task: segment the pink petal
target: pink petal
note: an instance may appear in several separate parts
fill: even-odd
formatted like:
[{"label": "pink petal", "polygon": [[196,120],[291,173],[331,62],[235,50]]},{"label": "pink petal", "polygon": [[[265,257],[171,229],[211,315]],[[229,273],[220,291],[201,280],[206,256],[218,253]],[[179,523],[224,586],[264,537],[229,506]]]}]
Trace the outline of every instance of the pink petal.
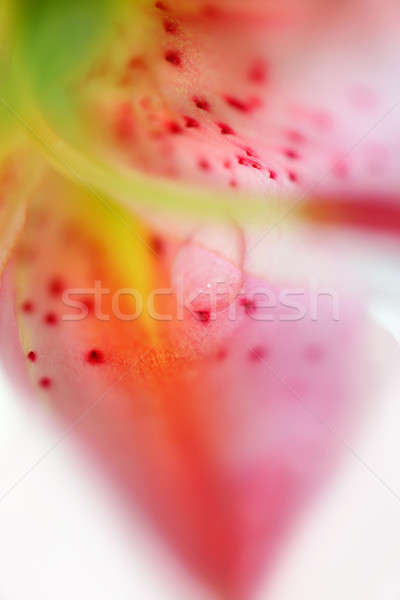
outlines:
[{"label": "pink petal", "polygon": [[[69,122],[56,122],[53,114],[46,115],[55,130],[75,146],[85,143],[94,157],[103,159],[117,172],[121,166],[180,181],[230,191],[233,197],[243,191],[298,201],[305,209],[303,215],[317,221],[351,224],[398,233],[400,219],[397,199],[400,185],[397,163],[400,148],[397,131],[400,124],[396,83],[399,51],[397,28],[399,10],[397,2],[371,0],[332,4],[315,0],[300,3],[288,0],[276,4],[266,0],[222,0],[212,3],[172,0],[164,3],[149,2],[127,9],[110,24],[110,40],[72,87],[68,78],[68,95],[78,107],[80,140],[73,139]],[[130,201],[134,205],[140,202],[140,194]]]},{"label": "pink petal", "polygon": [[[292,298],[281,299],[286,286],[244,275],[244,292],[234,303],[205,319],[195,311],[185,310],[180,320],[174,294],[160,296],[154,308],[160,317],[149,320],[146,312],[137,320],[124,320],[138,305],[126,295],[120,299],[118,317],[111,296],[120,289],[133,288],[143,293],[143,260],[148,262],[153,288],[165,289],[171,285],[171,267],[182,246],[173,238],[155,241],[150,232],[140,229],[150,247],[157,248],[158,254],[135,255],[137,229],[126,214],[121,219],[98,202],[54,175],[48,176],[33,202],[23,242],[32,252],[18,254],[6,277],[14,277],[21,343],[34,388],[56,414],[78,434],[82,442],[123,489],[129,502],[134,500],[146,513],[195,576],[226,598],[249,598],[266,565],[270,569],[295,517],[329,473],[341,447],[340,440],[351,427],[359,396],[365,397],[364,368],[368,346],[366,320],[358,305],[342,294],[340,320],[335,319],[330,305],[324,305],[313,320],[311,292],[305,288],[300,309],[307,311],[301,320]],[[88,289],[98,281],[111,291],[102,300],[102,319]],[[222,259],[200,248],[207,269],[216,261],[220,267]],[[271,297],[281,298],[275,308],[264,308]],[[126,249],[127,255],[116,254],[116,247]],[[160,320],[171,314],[172,320]],[[182,258],[182,272],[187,265]]]}]

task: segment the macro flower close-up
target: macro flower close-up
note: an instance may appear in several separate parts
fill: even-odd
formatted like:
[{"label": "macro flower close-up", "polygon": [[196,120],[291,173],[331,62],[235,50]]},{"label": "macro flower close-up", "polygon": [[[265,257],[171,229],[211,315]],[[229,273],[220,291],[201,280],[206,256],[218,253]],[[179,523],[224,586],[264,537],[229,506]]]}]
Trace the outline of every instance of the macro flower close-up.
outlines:
[{"label": "macro flower close-up", "polygon": [[[20,523],[35,522],[34,503],[28,494],[21,514],[16,496],[63,445],[82,463],[70,477],[78,487],[82,468],[94,478],[88,493],[111,494],[130,543],[147,548],[150,573],[168,572],[177,586],[175,591],[141,592],[138,569],[128,587],[104,592],[104,598],[177,598],[228,600],[346,598],[395,600],[400,591],[398,578],[400,477],[396,475],[400,317],[400,5],[397,0],[164,0],[1,0],[0,19],[0,352],[4,405],[0,437],[5,468],[0,480],[0,522],[32,548],[41,541]],[[2,547],[8,571],[35,573],[28,587],[0,581],[1,600],[55,597],[45,583],[51,570],[20,557],[11,532]],[[327,545],[345,558],[334,574],[308,574],[316,589],[297,593],[296,569],[307,551],[295,550],[298,537],[314,529],[313,518],[327,530],[311,535],[310,565],[317,564]],[[45,419],[44,445],[23,468],[11,467],[16,456],[27,451],[27,436],[11,445],[8,411],[19,410],[28,424]],[[59,577],[76,581],[74,597],[100,597],[108,566],[96,574],[97,585],[88,595],[67,560],[58,559]],[[78,531],[69,553],[77,556],[91,535],[66,515],[64,528]],[[318,516],[330,502],[334,507],[348,472],[348,496],[334,518]],[[52,552],[60,552],[62,538],[54,533]],[[132,531],[139,522],[144,542]],[[92,539],[91,553],[104,552]],[[1,518],[3,502],[11,515]],[[378,513],[383,523],[371,525]]]}]

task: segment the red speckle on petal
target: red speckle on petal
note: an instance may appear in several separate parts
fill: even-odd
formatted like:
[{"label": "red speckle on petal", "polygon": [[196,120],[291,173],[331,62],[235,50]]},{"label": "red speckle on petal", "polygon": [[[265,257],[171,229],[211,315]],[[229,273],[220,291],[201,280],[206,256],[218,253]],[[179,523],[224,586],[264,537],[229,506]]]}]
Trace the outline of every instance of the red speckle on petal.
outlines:
[{"label": "red speckle on petal", "polygon": [[164,29],[167,33],[174,34],[177,32],[178,28],[177,23],[168,19],[165,19],[163,23]]},{"label": "red speckle on petal", "polygon": [[260,60],[256,60],[251,66],[248,72],[248,79],[253,83],[258,84],[262,84],[267,81],[268,73],[268,67],[265,61]]},{"label": "red speckle on petal", "polygon": [[196,107],[202,110],[206,111],[210,111],[210,105],[208,101],[206,99],[195,96],[194,98],[193,96],[193,102],[195,103]]},{"label": "red speckle on petal", "polygon": [[258,158],[258,156],[256,152],[250,147],[248,146],[244,146],[243,149],[249,157]]},{"label": "red speckle on petal", "polygon": [[183,129],[182,128],[178,123],[174,121],[171,121],[167,123],[166,126],[168,132],[174,135],[177,135],[183,133]]},{"label": "red speckle on petal", "polygon": [[102,364],[104,361],[104,356],[103,352],[97,349],[93,349],[88,352],[88,353],[86,357],[87,362],[91,364]]},{"label": "red speckle on petal", "polygon": [[60,278],[56,277],[49,282],[48,291],[49,289],[49,294],[55,297],[57,297],[61,295],[65,288],[63,281]]},{"label": "red speckle on petal", "polygon": [[196,311],[196,316],[199,321],[205,324],[208,324],[210,321],[211,316],[210,315],[210,311],[204,310],[200,311]]},{"label": "red speckle on petal", "polygon": [[52,383],[52,380],[48,377],[42,377],[39,381],[39,386],[43,388],[43,389],[47,389],[51,387]]},{"label": "red speckle on petal", "polygon": [[48,325],[53,326],[57,325],[58,321],[58,318],[56,314],[52,312],[48,312],[44,317],[44,322]]},{"label": "red speckle on petal", "polygon": [[165,251],[165,245],[164,241],[160,236],[156,235],[155,235],[151,237],[150,241],[150,245],[154,252],[158,255],[162,255]]},{"label": "red speckle on petal", "polygon": [[169,50],[167,51],[166,51],[164,56],[166,61],[172,65],[175,66],[179,66],[182,64],[182,60],[180,52],[176,50]]},{"label": "red speckle on petal", "polygon": [[238,186],[238,184],[236,180],[235,179],[231,179],[229,182],[229,186],[232,188],[237,188]]},{"label": "red speckle on petal", "polygon": [[257,161],[243,156],[239,156],[238,159],[238,163],[243,166],[255,168],[254,169],[260,170],[262,169],[262,165]]},{"label": "red speckle on petal", "polygon": [[252,362],[260,362],[264,360],[267,356],[267,351],[264,347],[258,346],[256,346],[249,351],[248,356],[249,360]]},{"label": "red speckle on petal", "polygon": [[231,169],[231,161],[228,159],[224,161],[223,165],[225,169]]},{"label": "red speckle on petal", "polygon": [[289,180],[295,183],[296,182],[298,181],[298,176],[295,172],[291,171],[289,171],[288,174]]},{"label": "red speckle on petal", "polygon": [[283,151],[284,155],[288,158],[294,160],[299,159],[299,154],[296,150],[288,148]]},{"label": "red speckle on petal", "polygon": [[240,305],[244,307],[246,314],[249,315],[253,314],[256,310],[256,306],[254,300],[247,298],[242,298],[240,301]]},{"label": "red speckle on petal", "polygon": [[273,180],[276,180],[277,179],[277,175],[276,171],[275,171],[271,169],[268,170],[269,176],[269,178]]},{"label": "red speckle on petal", "polygon": [[227,104],[233,108],[241,112],[248,112],[249,108],[249,105],[245,102],[235,97],[231,96],[224,96],[224,98]]},{"label": "red speckle on petal", "polygon": [[167,8],[165,4],[163,2],[159,1],[155,3],[155,7],[160,10],[164,10],[163,11],[167,10]]},{"label": "red speckle on petal", "polygon": [[146,64],[143,58],[143,57],[134,55],[136,56],[131,57],[128,63],[128,68],[133,70],[138,69],[144,69],[146,68]]},{"label": "red speckle on petal", "polygon": [[32,362],[36,362],[37,358],[37,354],[33,351],[30,351],[27,356],[28,359]]},{"label": "red speckle on petal", "polygon": [[232,127],[225,123],[219,122],[217,124],[220,129],[221,134],[224,135],[235,135],[235,132]]},{"label": "red speckle on petal", "polygon": [[28,300],[24,302],[21,307],[22,311],[27,314],[30,314],[34,312],[34,303],[29,300]]},{"label": "red speckle on petal", "polygon": [[86,298],[82,300],[82,304],[87,308],[88,314],[92,314],[94,311],[95,306],[94,304],[94,300],[91,298]]},{"label": "red speckle on petal", "polygon": [[198,128],[199,126],[199,122],[195,119],[189,116],[184,116],[185,124],[187,128]]},{"label": "red speckle on petal", "polygon": [[209,162],[205,159],[200,159],[198,163],[199,168],[204,171],[209,171],[211,170],[211,166]]},{"label": "red speckle on petal", "polygon": [[219,350],[216,356],[216,359],[220,362],[224,361],[227,357],[228,356],[228,352],[226,348],[223,348]]},{"label": "red speckle on petal", "polygon": [[301,133],[295,130],[288,130],[287,132],[287,136],[290,141],[294,143],[304,143],[306,139],[304,135]]}]

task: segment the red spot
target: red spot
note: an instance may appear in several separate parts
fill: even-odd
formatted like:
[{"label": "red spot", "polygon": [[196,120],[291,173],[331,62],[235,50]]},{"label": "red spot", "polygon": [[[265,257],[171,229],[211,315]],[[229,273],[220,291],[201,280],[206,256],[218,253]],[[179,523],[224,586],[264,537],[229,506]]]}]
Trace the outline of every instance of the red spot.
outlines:
[{"label": "red spot", "polygon": [[28,314],[30,314],[34,312],[34,304],[29,300],[28,300],[24,302],[21,307],[22,311]]},{"label": "red spot", "polygon": [[324,355],[324,352],[321,346],[317,344],[311,344],[306,348],[305,352],[305,356],[307,360],[313,363],[316,363],[321,361]]},{"label": "red spot", "polygon": [[196,107],[202,110],[209,111],[210,111],[210,105],[208,101],[206,99],[195,96],[194,98],[193,96],[193,102],[195,103]]},{"label": "red spot", "polygon": [[250,147],[248,146],[243,146],[242,149],[246,152],[247,156],[255,158],[259,158],[258,157],[257,153]]},{"label": "red spot", "polygon": [[56,277],[49,282],[48,290],[50,295],[56,297],[61,295],[65,288],[64,284],[60,278]]},{"label": "red spot", "polygon": [[257,161],[249,158],[247,157],[239,156],[238,158],[238,162],[239,164],[247,167],[251,167],[255,169],[260,170],[262,169],[262,165]]},{"label": "red spot", "polygon": [[290,180],[290,181],[294,182],[294,183],[298,181],[298,176],[295,172],[291,171],[288,172],[288,176]]},{"label": "red spot", "polygon": [[277,179],[277,175],[276,171],[275,171],[271,169],[268,170],[269,174],[269,178],[273,180],[276,180]]},{"label": "red spot", "polygon": [[266,82],[268,75],[268,67],[266,62],[261,60],[256,60],[251,66],[248,72],[248,79],[252,82],[256,84],[261,84]]},{"label": "red spot", "polygon": [[228,160],[225,160],[223,164],[224,168],[229,169],[230,169],[232,165],[231,166],[231,161],[227,159]]},{"label": "red spot", "polygon": [[288,139],[294,143],[304,143],[306,140],[305,136],[301,133],[295,130],[289,130],[288,129],[287,134]]},{"label": "red spot", "polygon": [[170,134],[177,135],[183,133],[183,129],[182,128],[178,123],[174,121],[171,121],[166,124],[166,127]]},{"label": "red spot", "polygon": [[58,318],[56,314],[52,312],[48,312],[44,317],[44,320],[47,325],[54,326],[58,323]]},{"label": "red spot", "polygon": [[230,126],[225,123],[220,122],[216,124],[218,125],[219,129],[220,127],[221,134],[226,135],[235,135],[235,131]]},{"label": "red spot", "polygon": [[226,348],[223,348],[219,350],[216,356],[216,359],[221,362],[225,360],[227,358],[228,354],[228,352]]},{"label": "red spot", "polygon": [[33,351],[30,351],[27,356],[28,359],[32,362],[36,362],[37,358],[37,354]]},{"label": "red spot", "polygon": [[267,354],[268,354],[266,349],[260,346],[256,346],[249,351],[248,357],[250,361],[255,362],[260,362],[267,358]]},{"label": "red spot", "polygon": [[256,305],[254,301],[254,300],[247,298],[241,298],[240,303],[240,305],[244,307],[246,314],[249,315],[253,314],[256,310]]},{"label": "red spot", "polygon": [[131,69],[144,69],[146,68],[146,64],[142,56],[132,56],[129,61],[127,66]]},{"label": "red spot", "polygon": [[236,180],[235,179],[231,179],[229,182],[230,187],[235,188],[239,187],[238,186],[238,184]]},{"label": "red spot", "polygon": [[196,315],[198,320],[203,323],[206,324],[210,322],[210,311],[204,310],[200,311],[196,311]]},{"label": "red spot", "polygon": [[163,2],[159,1],[155,3],[155,7],[159,9],[160,10],[165,10],[163,11],[167,10],[166,6]]},{"label": "red spot", "polygon": [[87,362],[91,364],[102,364],[104,361],[104,356],[103,352],[97,349],[93,349],[88,352],[88,353],[86,357]]},{"label": "red spot", "polygon": [[94,311],[94,302],[92,298],[87,298],[82,300],[83,305],[87,308],[88,314],[92,314]]},{"label": "red spot", "polygon": [[346,179],[349,175],[349,167],[347,163],[344,159],[340,159],[336,161],[335,161],[333,165],[332,166],[332,171],[333,175],[339,179]]},{"label": "red spot", "polygon": [[156,235],[154,235],[150,240],[150,245],[154,252],[159,255],[163,254],[165,251],[165,245],[164,241],[160,236]]},{"label": "red spot", "polygon": [[283,151],[284,155],[288,158],[293,159],[291,160],[299,159],[299,154],[296,150],[288,148]]},{"label": "red spot", "polygon": [[204,171],[209,171],[211,170],[211,166],[209,162],[205,159],[200,159],[198,163],[199,168]]},{"label": "red spot", "polygon": [[195,119],[189,116],[184,116],[185,124],[187,128],[198,128],[199,126],[199,122]]},{"label": "red spot", "polygon": [[182,60],[180,52],[176,50],[167,50],[164,56],[166,61],[175,66],[179,66],[182,64]]},{"label": "red spot", "polygon": [[239,111],[244,112],[248,112],[249,108],[249,105],[245,102],[235,97],[231,96],[224,96],[224,98],[227,104],[233,108],[234,108]]},{"label": "red spot", "polygon": [[133,138],[134,134],[134,115],[132,106],[129,102],[125,102],[118,106],[116,112],[114,127],[114,131],[116,139],[120,142],[125,144],[131,142]]},{"label": "red spot", "polygon": [[43,388],[43,389],[47,389],[51,387],[52,383],[52,380],[48,377],[42,377],[39,381],[39,386]]},{"label": "red spot", "polygon": [[163,23],[164,29],[167,33],[175,34],[177,32],[178,28],[177,23],[168,19],[165,19]]}]

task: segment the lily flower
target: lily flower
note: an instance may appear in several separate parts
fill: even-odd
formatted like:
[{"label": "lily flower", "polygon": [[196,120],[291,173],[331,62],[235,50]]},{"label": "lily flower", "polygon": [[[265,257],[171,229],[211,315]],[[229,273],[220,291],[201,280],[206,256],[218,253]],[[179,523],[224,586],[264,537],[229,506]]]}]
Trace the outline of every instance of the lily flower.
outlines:
[{"label": "lily flower", "polygon": [[68,427],[131,505],[142,511],[189,572],[217,598],[243,600],[252,599],[261,580],[273,570],[277,555],[297,519],[348,450],[351,438],[371,396],[377,400],[396,347],[369,314],[369,296],[377,287],[370,272],[358,268],[363,252],[381,262],[398,256],[400,175],[397,167],[400,117],[396,110],[399,6],[396,2],[348,2],[241,0],[200,1],[96,0],[41,2],[9,0],[4,9],[2,74],[8,83],[0,100],[1,117],[6,133],[1,141],[0,196],[0,266],[3,270],[0,294],[1,352],[5,366],[26,393]]}]

